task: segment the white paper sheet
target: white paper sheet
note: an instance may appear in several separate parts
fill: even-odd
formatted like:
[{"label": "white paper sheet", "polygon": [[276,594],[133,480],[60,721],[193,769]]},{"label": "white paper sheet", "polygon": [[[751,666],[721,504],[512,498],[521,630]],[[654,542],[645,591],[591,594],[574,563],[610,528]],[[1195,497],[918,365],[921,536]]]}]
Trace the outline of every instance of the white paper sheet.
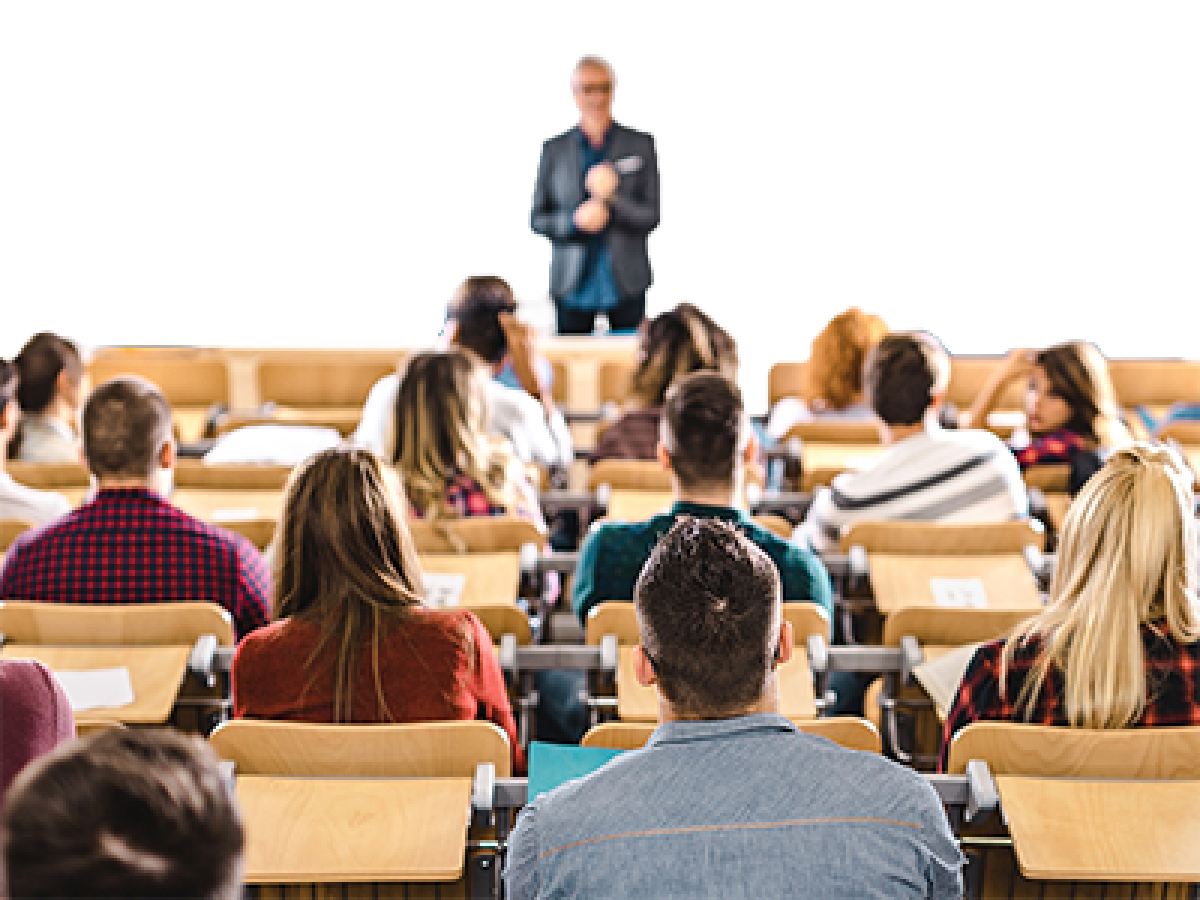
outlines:
[{"label": "white paper sheet", "polygon": [[422,574],[426,594],[425,605],[435,608],[453,607],[458,605],[466,583],[466,575],[459,573],[433,573],[427,572]]},{"label": "white paper sheet", "polygon": [[81,670],[55,670],[54,675],[63,688],[75,713],[97,708],[128,706],[134,702],[134,694],[128,667]]},{"label": "white paper sheet", "polygon": [[934,577],[929,580],[930,586],[936,605],[943,607],[972,608],[982,609],[987,607],[987,594],[982,580],[978,578],[942,578]]}]

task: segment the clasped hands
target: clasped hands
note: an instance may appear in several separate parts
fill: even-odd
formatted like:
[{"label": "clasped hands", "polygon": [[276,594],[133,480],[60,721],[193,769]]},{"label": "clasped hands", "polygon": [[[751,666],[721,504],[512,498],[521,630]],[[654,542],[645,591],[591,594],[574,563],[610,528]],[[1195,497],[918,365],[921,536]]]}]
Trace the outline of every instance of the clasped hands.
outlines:
[{"label": "clasped hands", "polygon": [[590,167],[585,180],[585,186],[591,197],[574,210],[574,223],[579,230],[588,233],[598,233],[606,227],[609,217],[609,210],[607,202],[615,193],[619,178],[611,163],[606,162]]}]

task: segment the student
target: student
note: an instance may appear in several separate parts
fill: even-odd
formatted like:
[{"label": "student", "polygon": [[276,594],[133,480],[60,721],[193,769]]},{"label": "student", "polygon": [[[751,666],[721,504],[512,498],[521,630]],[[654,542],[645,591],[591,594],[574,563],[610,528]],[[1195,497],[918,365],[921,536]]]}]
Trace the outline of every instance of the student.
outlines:
[{"label": "student", "polygon": [[31,337],[14,360],[19,380],[17,395],[22,414],[17,440],[9,447],[14,459],[30,462],[64,462],[75,463],[79,461],[79,443],[76,431],[79,412],[88,390],[86,372],[78,349],[72,341],[44,331]]},{"label": "student", "polygon": [[156,386],[138,377],[119,377],[103,383],[90,394],[83,409],[83,448],[87,466],[98,484],[94,498],[41,529],[19,535],[0,565],[0,597],[35,601],[91,604],[191,602],[214,602],[229,610],[239,638],[268,620],[269,571],[257,549],[244,538],[197,519],[172,505],[168,499],[176,456],[170,406]]},{"label": "student", "polygon": [[813,602],[832,614],[832,591],[826,567],[807,549],[778,537],[755,522],[740,506],[746,463],[754,458],[756,448],[738,387],[727,376],[709,371],[686,374],[666,392],[656,453],[661,465],[670,473],[675,501],[671,509],[644,522],[599,521],[585,537],[572,581],[572,607],[583,624],[592,608],[602,601],[631,601],[638,573],[656,543],[679,516],[716,517],[729,521],[769,555],[780,571],[785,602]]},{"label": "student", "polygon": [[536,494],[525,474],[523,464],[510,453],[507,446],[487,434],[487,377],[474,356],[464,349],[453,346],[443,350],[415,351],[402,365],[384,456],[400,473],[413,514],[436,521],[469,516],[511,514],[529,519],[544,532],[545,526]]},{"label": "student", "polygon": [[39,661],[28,659],[0,659],[0,801],[17,774],[32,760],[48,752],[60,743],[75,736],[75,726],[72,709],[64,690],[52,673]]},{"label": "student", "polygon": [[984,643],[972,658],[945,725],[942,760],[944,766],[951,737],[969,722],[988,719],[1095,728],[1200,724],[1200,614],[1196,592],[1196,526],[1191,476],[1168,448],[1134,444],[1118,451],[1084,487],[1069,507],[1063,526],[1049,604],[1045,610],[1016,628],[1007,638]]},{"label": "student", "polygon": [[69,501],[60,494],[38,490],[17,483],[5,470],[8,447],[16,435],[19,419],[19,410],[16,396],[18,379],[15,366],[0,358],[0,518],[25,521],[32,525],[40,525],[66,514],[71,508]]},{"label": "student", "polygon": [[8,897],[160,897],[235,900],[242,896],[245,835],[230,786],[224,782],[214,754],[202,739],[170,730],[113,728],[65,744],[30,765],[15,781],[5,803],[3,817],[3,861]]},{"label": "student", "polygon": [[518,769],[523,760],[505,684],[488,632],[471,612],[424,608],[422,574],[404,517],[404,501],[397,475],[368,450],[342,445],[320,453],[299,466],[288,481],[275,549],[276,621],[246,637],[237,648],[232,669],[234,716],[316,722],[411,722],[484,718],[507,732]]},{"label": "student", "polygon": [[545,897],[842,896],[892,898],[961,897],[961,856],[937,795],[921,775],[876,755],[854,752],[802,732],[779,712],[777,667],[794,653],[793,629],[782,619],[780,577],[766,553],[729,522],[686,517],[679,519],[652,552],[637,581],[634,599],[642,640],[633,657],[637,682],[658,689],[660,724],[643,748],[625,753],[593,773],[533,799],[525,807],[510,838],[504,873],[506,895],[514,900]]},{"label": "student", "polygon": [[873,413],[864,396],[862,377],[864,362],[869,351],[889,331],[881,317],[865,313],[856,306],[834,316],[813,341],[805,370],[811,400],[807,402],[795,397],[782,397],[772,409],[766,428],[767,438],[778,442],[794,424],[819,420],[872,420]]},{"label": "student", "polygon": [[820,489],[794,537],[820,553],[836,549],[841,532],[855,521],[910,519],[930,521],[999,522],[1028,515],[1028,499],[1016,461],[998,437],[984,430],[944,430],[937,421],[949,380],[950,358],[936,337],[924,332],[902,332],[887,335],[868,354],[864,376],[865,394],[876,415],[886,449],[873,465],[859,472],[839,475],[829,488]]},{"label": "student", "polygon": [[667,389],[677,380],[693,371],[716,371],[733,380],[737,378],[738,358],[735,340],[705,313],[690,303],[683,303],[644,323],[639,332],[637,354],[624,414],[602,434],[589,458],[592,462],[608,458],[652,460],[656,458],[659,422]]},{"label": "student", "polygon": [[1013,441],[1011,448],[1022,470],[1038,464],[1066,463],[1072,466],[1068,489],[1074,495],[1110,451],[1133,440],[1122,420],[1104,358],[1093,344],[1073,340],[1039,351],[1013,350],[994,372],[970,409],[960,420],[963,427],[982,427],[1010,383],[1026,379],[1025,408],[1028,432]]},{"label": "student", "polygon": [[[550,469],[568,468],[575,457],[570,432],[562,414],[555,405],[541,367],[544,361],[537,353],[532,328],[516,319],[517,302],[508,283],[498,276],[474,276],[466,279],[456,292],[447,309],[447,338],[450,345],[469,350],[483,363],[491,377],[484,383],[489,432],[509,440],[514,454],[524,463],[535,463]],[[378,381],[369,393],[353,442],[385,455],[400,375],[396,372]],[[505,385],[502,380],[511,370],[519,386]]]}]

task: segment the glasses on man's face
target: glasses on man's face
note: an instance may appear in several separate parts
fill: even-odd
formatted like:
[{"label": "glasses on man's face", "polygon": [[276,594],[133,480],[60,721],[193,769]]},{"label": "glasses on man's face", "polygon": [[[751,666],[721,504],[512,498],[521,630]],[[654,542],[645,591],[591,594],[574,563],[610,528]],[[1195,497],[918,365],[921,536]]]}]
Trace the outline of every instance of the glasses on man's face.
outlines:
[{"label": "glasses on man's face", "polygon": [[576,90],[585,95],[600,95],[598,94],[609,95],[612,91],[612,86],[611,82],[601,82],[581,85]]}]

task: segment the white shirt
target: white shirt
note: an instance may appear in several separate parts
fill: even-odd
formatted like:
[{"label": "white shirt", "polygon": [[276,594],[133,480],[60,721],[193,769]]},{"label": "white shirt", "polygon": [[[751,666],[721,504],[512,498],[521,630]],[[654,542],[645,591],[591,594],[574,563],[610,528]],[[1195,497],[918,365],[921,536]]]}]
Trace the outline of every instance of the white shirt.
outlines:
[{"label": "white shirt", "polygon": [[934,426],[887,447],[870,469],[836,476],[831,487],[819,490],[803,522],[797,528],[792,538],[820,552],[836,549],[840,535],[853,521],[904,520],[974,522],[997,522],[1028,516],[1028,497],[1019,467],[1009,448],[993,433],[981,430],[949,430]]},{"label": "white shirt", "polygon": [[10,519],[26,521],[34,525],[41,525],[59,517],[70,511],[72,507],[68,499],[57,493],[39,490],[19,484],[7,472],[0,472],[0,519]]},{"label": "white shirt", "polygon": [[[490,431],[509,440],[517,459],[546,466],[569,466],[573,460],[573,447],[570,432],[561,412],[556,410],[548,417],[543,405],[523,390],[510,388],[492,379],[487,379]],[[393,373],[379,380],[373,387],[364,405],[360,422],[352,438],[353,442],[385,456],[389,449],[389,429],[399,385],[400,375]]]}]

